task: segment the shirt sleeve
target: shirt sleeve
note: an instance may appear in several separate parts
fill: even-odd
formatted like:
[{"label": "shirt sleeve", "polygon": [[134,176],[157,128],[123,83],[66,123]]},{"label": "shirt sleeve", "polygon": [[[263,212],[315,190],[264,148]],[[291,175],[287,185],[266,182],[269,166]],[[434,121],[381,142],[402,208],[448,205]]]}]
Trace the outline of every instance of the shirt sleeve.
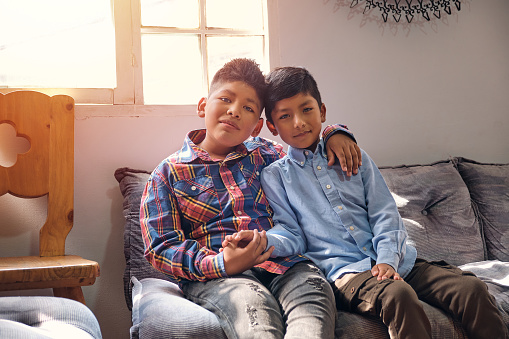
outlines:
[{"label": "shirt sleeve", "polygon": [[395,201],[382,176],[379,170],[371,158],[362,150],[363,164],[361,172],[364,185],[369,222],[373,235],[372,241],[374,249],[377,254],[377,264],[384,263],[391,265],[397,271],[406,253],[406,246],[407,232],[397,208]]},{"label": "shirt sleeve", "polygon": [[178,203],[171,186],[166,177],[158,167],[152,174],[147,183],[141,200],[140,215],[141,232],[145,248],[145,256],[152,266],[169,276],[173,281],[178,282],[183,279],[198,281],[204,281],[226,276],[222,253],[218,254],[214,251],[202,246],[196,241],[192,239],[187,239],[181,225]]},{"label": "shirt sleeve", "polygon": [[338,124],[333,124],[335,125],[330,125],[326,126],[322,132],[322,137],[326,143],[330,137],[336,133],[342,133],[347,135],[351,137],[354,142],[356,142],[356,140],[353,134],[348,128],[346,125]]},{"label": "shirt sleeve", "polygon": [[267,250],[271,246],[276,247],[271,257],[285,257],[305,253],[307,248],[306,243],[306,238],[299,224],[296,216],[292,209],[279,173],[276,167],[267,167],[262,171],[261,178],[261,183],[262,187],[270,206],[273,211],[273,217],[274,227],[267,232]]}]

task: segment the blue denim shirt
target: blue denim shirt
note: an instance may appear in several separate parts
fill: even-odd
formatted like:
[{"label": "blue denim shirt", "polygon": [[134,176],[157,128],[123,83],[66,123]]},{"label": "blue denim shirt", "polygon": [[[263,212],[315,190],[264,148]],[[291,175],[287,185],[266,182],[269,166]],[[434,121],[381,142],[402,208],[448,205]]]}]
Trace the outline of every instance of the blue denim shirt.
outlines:
[{"label": "blue denim shirt", "polygon": [[274,214],[273,219],[275,225],[268,233],[268,248],[274,244],[275,250],[272,256],[288,256],[294,254],[303,254],[318,265],[324,272],[331,283],[346,273],[360,272],[371,269],[371,260],[391,265],[402,277],[406,276],[414,266],[417,253],[414,247],[406,243],[407,233],[394,200],[381,174],[372,159],[362,150],[362,164],[357,175],[349,177],[342,171],[339,162],[328,168],[323,140],[321,140],[315,152],[289,147],[288,155],[265,168],[262,172],[261,183]]}]

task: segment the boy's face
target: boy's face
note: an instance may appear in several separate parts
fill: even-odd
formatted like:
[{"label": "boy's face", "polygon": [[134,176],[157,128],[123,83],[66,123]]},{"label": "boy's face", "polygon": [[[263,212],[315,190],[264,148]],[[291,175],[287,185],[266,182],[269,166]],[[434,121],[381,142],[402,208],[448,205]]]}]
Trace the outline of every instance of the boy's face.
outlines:
[{"label": "boy's face", "polygon": [[276,103],[271,115],[272,116],[273,124],[267,121],[267,125],[271,132],[275,135],[279,134],[284,142],[293,147],[298,148],[314,150],[319,140],[321,131],[321,124],[325,122],[326,110],[324,103],[319,107],[318,103],[310,94],[300,93],[292,97],[281,100]]},{"label": "boy's face", "polygon": [[223,83],[206,98],[202,98],[198,105],[198,115],[205,119],[206,131],[206,135],[200,146],[208,152],[212,156],[223,158],[237,146],[245,141],[250,136],[257,136],[263,125],[263,119],[260,118],[262,108],[262,104],[255,91],[252,87],[241,81]]}]

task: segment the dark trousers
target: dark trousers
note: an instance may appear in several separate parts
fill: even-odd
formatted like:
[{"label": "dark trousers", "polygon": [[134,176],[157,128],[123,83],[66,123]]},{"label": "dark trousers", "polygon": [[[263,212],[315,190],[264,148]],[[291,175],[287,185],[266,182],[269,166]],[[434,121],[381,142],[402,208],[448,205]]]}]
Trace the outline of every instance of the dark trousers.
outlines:
[{"label": "dark trousers", "polygon": [[388,328],[391,338],[431,338],[431,325],[419,301],[420,300],[443,310],[461,322],[470,339],[483,338],[508,338],[507,329],[493,297],[489,294],[486,284],[476,277],[473,273],[465,271],[441,261],[437,262],[428,262],[418,258],[414,267],[404,281],[389,279],[378,281],[377,277],[373,277],[370,271],[354,274],[348,274],[332,284],[338,309],[379,317]]}]

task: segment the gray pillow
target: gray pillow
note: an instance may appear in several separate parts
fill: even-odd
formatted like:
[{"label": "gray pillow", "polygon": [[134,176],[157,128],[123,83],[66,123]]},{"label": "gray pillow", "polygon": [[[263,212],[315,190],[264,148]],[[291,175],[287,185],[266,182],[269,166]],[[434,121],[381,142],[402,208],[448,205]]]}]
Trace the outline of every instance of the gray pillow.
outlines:
[{"label": "gray pillow", "polygon": [[132,309],[132,297],[131,293],[132,287],[131,279],[133,276],[140,280],[148,277],[169,280],[166,275],[152,267],[148,261],[144,258],[144,246],[142,238],[139,217],[141,198],[145,185],[151,173],[146,171],[127,168],[120,168],[115,171],[114,175],[119,184],[120,189],[124,198],[123,205],[123,213],[125,218],[124,239],[124,253],[126,261],[126,265],[123,278],[124,282],[124,292],[127,305],[130,310]]},{"label": "gray pillow", "polygon": [[450,161],[442,161],[427,165],[421,165],[390,167],[379,168],[398,205],[399,210],[409,234],[409,242],[416,247],[419,257],[429,260],[444,260],[453,265],[459,265],[471,262],[484,260],[484,248],[479,226],[471,205],[469,191],[458,172]]},{"label": "gray pillow", "polygon": [[482,225],[488,254],[488,259],[492,260],[509,261],[509,164],[491,164],[475,162],[475,161],[463,158],[456,158],[455,163],[460,174],[468,187],[473,204],[479,220]]}]

